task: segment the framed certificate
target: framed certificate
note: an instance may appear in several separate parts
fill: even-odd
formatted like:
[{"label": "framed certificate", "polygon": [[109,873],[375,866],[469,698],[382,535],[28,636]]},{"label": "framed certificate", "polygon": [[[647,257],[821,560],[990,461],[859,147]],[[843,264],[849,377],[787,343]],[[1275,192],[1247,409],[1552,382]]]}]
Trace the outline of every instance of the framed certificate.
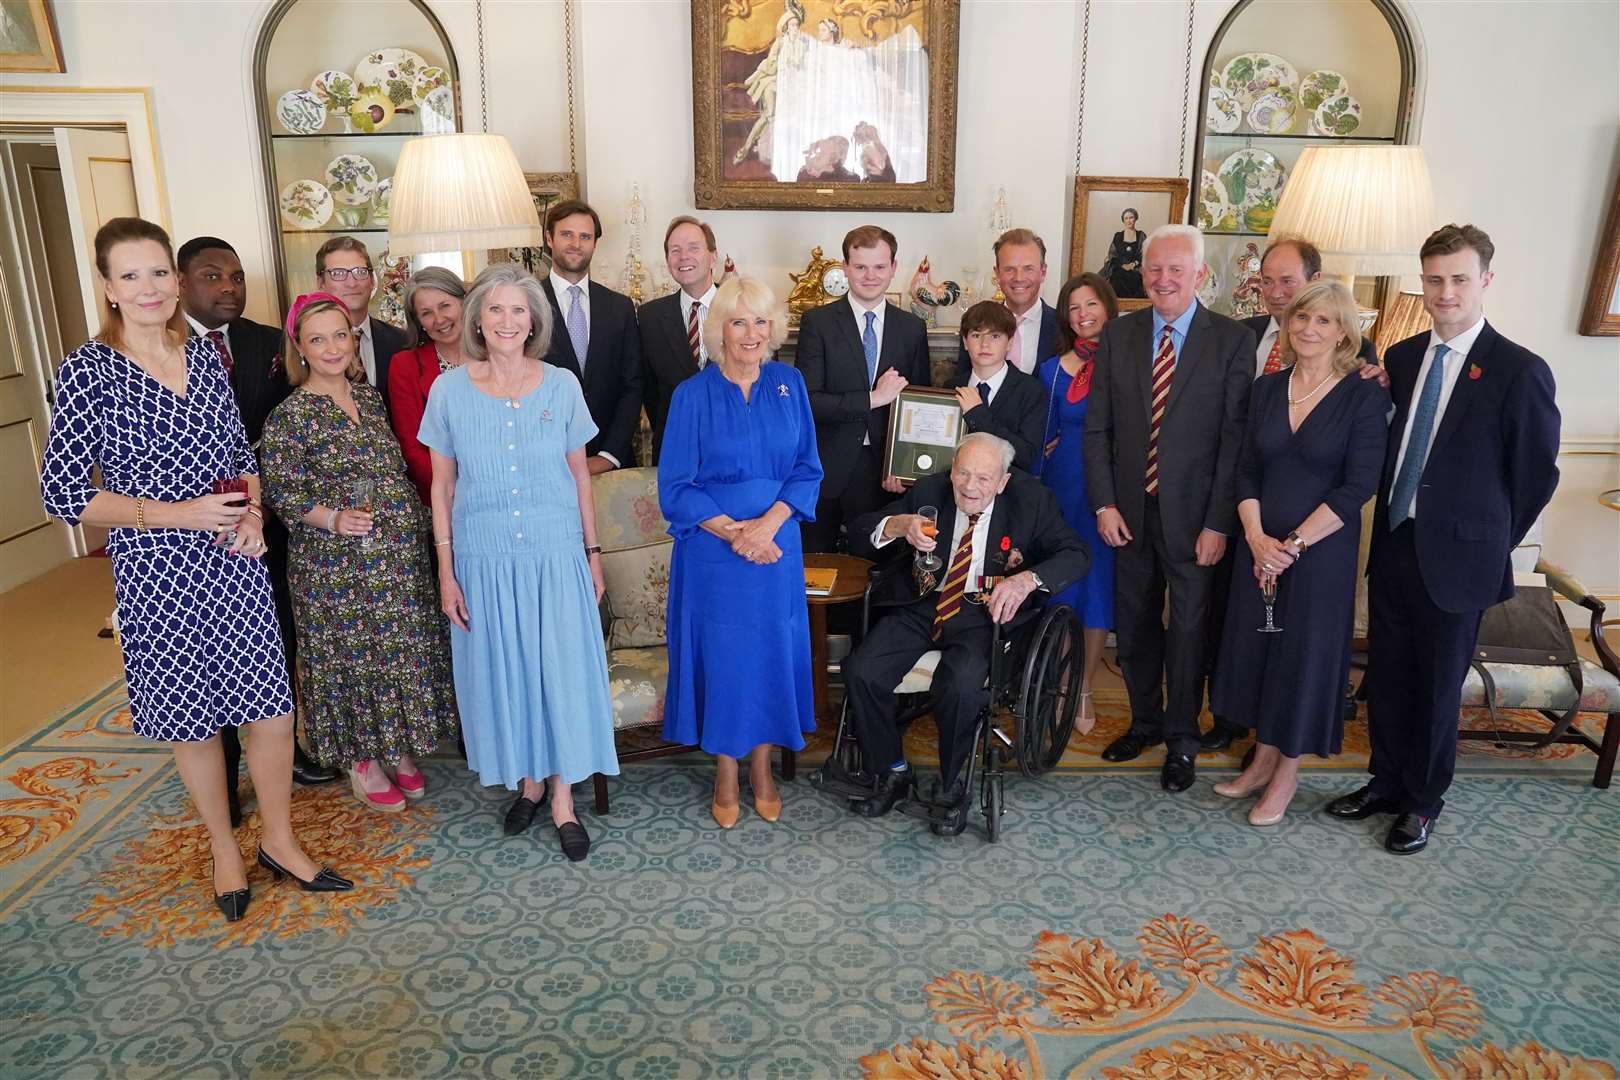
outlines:
[{"label": "framed certificate", "polygon": [[884,470],[885,478],[893,477],[909,482],[949,469],[956,449],[965,431],[962,412],[955,391],[926,387],[909,387],[900,392],[891,409]]}]

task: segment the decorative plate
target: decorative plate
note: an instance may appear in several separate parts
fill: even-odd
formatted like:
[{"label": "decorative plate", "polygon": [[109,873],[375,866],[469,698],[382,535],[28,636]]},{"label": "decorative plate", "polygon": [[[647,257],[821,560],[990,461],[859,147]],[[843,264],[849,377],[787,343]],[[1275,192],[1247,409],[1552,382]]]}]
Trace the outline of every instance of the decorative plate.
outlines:
[{"label": "decorative plate", "polygon": [[353,126],[369,134],[384,127],[393,119],[395,112],[394,104],[384,94],[374,92],[361,95],[349,111],[349,117]]},{"label": "decorative plate", "polygon": [[421,56],[408,49],[389,47],[370,52],[356,67],[354,77],[360,94],[381,93],[389,99],[397,110],[407,110],[415,106],[414,86],[419,72],[428,66]]},{"label": "decorative plate", "polygon": [[455,123],[453,89],[447,85],[432,90],[423,99],[420,114],[423,133],[438,134],[453,132]]},{"label": "decorative plate", "polygon": [[1228,61],[1222,71],[1222,85],[1237,96],[1244,110],[1250,109],[1261,94],[1273,89],[1286,88],[1297,98],[1300,81],[1297,71],[1289,62],[1274,54],[1256,52],[1240,54]]},{"label": "decorative plate", "polygon": [[335,70],[328,70],[320,73],[312,80],[309,89],[321,103],[333,112],[347,112],[352,106],[358,94],[353,77],[347,73]]},{"label": "decorative plate", "polygon": [[315,134],[321,130],[326,120],[326,107],[315,94],[307,90],[297,89],[285,92],[278,100],[276,110],[278,120],[287,131],[294,134]]},{"label": "decorative plate", "polygon": [[1198,227],[1207,232],[1232,231],[1237,229],[1238,217],[1227,198],[1225,189],[1216,175],[1206,169],[1201,171]]},{"label": "decorative plate", "polygon": [[1277,208],[1278,196],[1267,192],[1242,210],[1243,225],[1249,231],[1261,233],[1269,233]]},{"label": "decorative plate", "polygon": [[1222,87],[1211,87],[1206,108],[1206,129],[1211,132],[1225,134],[1237,131],[1243,119],[1243,111],[1236,96]]},{"label": "decorative plate", "polygon": [[386,226],[389,222],[391,211],[390,207],[393,183],[393,177],[381,179],[373,193],[372,198],[371,219],[374,224]]},{"label": "decorative plate", "polygon": [[330,220],[334,208],[332,195],[325,186],[315,180],[301,179],[288,184],[280,193],[279,203],[282,220],[290,227],[300,229],[318,229]]},{"label": "decorative plate", "polygon": [[1291,91],[1276,89],[1261,94],[1248,111],[1248,118],[1251,129],[1258,133],[1274,135],[1285,134],[1292,130],[1295,120],[1295,99]]},{"label": "decorative plate", "polygon": [[424,66],[418,71],[413,84],[413,96],[419,101],[423,101],[435,89],[450,86],[450,75],[444,68],[435,66]]},{"label": "decorative plate", "polygon": [[1207,308],[1212,308],[1220,296],[1220,283],[1215,268],[1211,262],[1204,262],[1205,276],[1203,283],[1197,289],[1197,298],[1202,305]]},{"label": "decorative plate", "polygon": [[326,169],[325,180],[333,198],[339,203],[348,206],[368,206],[378,185],[378,174],[373,164],[365,157],[354,154],[341,154],[330,161]]},{"label": "decorative plate", "polygon": [[1255,204],[1268,195],[1274,199],[1279,196],[1285,179],[1285,171],[1277,158],[1265,150],[1254,148],[1246,148],[1234,152],[1223,161],[1217,174],[1231,205],[1241,211]]},{"label": "decorative plate", "polygon": [[1323,102],[1313,113],[1312,119],[1317,129],[1325,135],[1341,137],[1352,135],[1359,127],[1362,111],[1360,103],[1346,92]]},{"label": "decorative plate", "polygon": [[1342,74],[1331,70],[1317,70],[1306,75],[1300,86],[1300,102],[1308,114],[1315,111],[1323,102],[1349,91],[1348,82]]}]

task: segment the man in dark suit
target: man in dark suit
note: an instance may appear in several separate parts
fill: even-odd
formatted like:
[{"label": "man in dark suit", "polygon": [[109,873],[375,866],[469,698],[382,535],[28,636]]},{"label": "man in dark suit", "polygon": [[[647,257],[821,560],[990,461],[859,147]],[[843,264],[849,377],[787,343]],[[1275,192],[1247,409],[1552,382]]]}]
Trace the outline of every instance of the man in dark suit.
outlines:
[{"label": "man in dark suit", "polygon": [[964,313],[960,326],[963,350],[970,356],[970,372],[952,380],[967,431],[994,434],[1013,446],[1016,467],[1029,472],[1040,454],[1048,408],[1048,395],[1041,381],[1016,369],[1010,361],[1010,350],[1017,320],[1003,305],[983,300]]},{"label": "man in dark suit", "polygon": [[[1103,541],[1116,548],[1116,630],[1119,660],[1131,701],[1132,727],[1103,751],[1105,761],[1129,761],[1160,740],[1169,744],[1160,784],[1171,793],[1185,790],[1194,779],[1205,674],[1206,624],[1213,578],[1236,524],[1235,471],[1253,376],[1254,338],[1248,329],[1197,304],[1196,291],[1204,276],[1202,234],[1188,225],[1166,225],[1152,232],[1144,245],[1143,280],[1151,306],[1110,321],[1103,330],[1093,372],[1084,445],[1089,494]],[[1170,605],[1168,630],[1162,618],[1167,585]]]},{"label": "man in dark suit", "polygon": [[848,296],[804,313],[800,321],[796,364],[805,381],[815,422],[819,456],[825,474],[814,521],[801,525],[803,549],[812,552],[834,552],[845,524],[876,509],[903,489],[897,480],[883,480],[883,462],[891,404],[907,384],[930,385],[926,325],[913,314],[885,301],[884,295],[896,272],[897,241],[891,232],[876,226],[859,226],[843,238],[844,269],[849,285]]},{"label": "man in dark suit", "polygon": [[1472,225],[1446,225],[1431,235],[1421,249],[1423,298],[1434,329],[1391,346],[1386,353],[1395,408],[1372,530],[1369,564],[1369,679],[1370,782],[1325,806],[1330,816],[1358,820],[1376,813],[1398,814],[1385,839],[1386,851],[1405,855],[1425,848],[1454,771],[1461,690],[1484,610],[1514,595],[1510,556],[1557,488],[1560,421],[1552,372],[1542,359],[1496,332],[1482,312],[1494,248],[1486,233]]},{"label": "man in dark suit", "polygon": [[[1041,298],[1040,292],[1046,277],[1046,249],[1043,239],[1027,228],[1014,228],[1003,233],[993,245],[995,278],[1008,310],[1014,317],[1014,329],[1009,354],[1009,363],[1023,374],[1034,375],[1042,361],[1057,354],[1057,317],[1055,309]],[[968,373],[970,362],[965,346],[958,354],[956,374],[959,379]]]},{"label": "man in dark suit", "polygon": [[586,202],[566,200],[553,206],[546,216],[546,235],[554,257],[551,272],[541,283],[553,307],[555,321],[546,361],[571,372],[581,383],[588,409],[599,433],[587,444],[588,468],[592,475],[635,464],[634,449],[643,400],[641,340],[631,299],[590,279],[589,268],[602,231],[599,216]]},{"label": "man in dark suit", "polygon": [[[864,555],[904,564],[917,551],[938,551],[943,566],[936,587],[918,598],[912,575],[901,565],[890,577],[899,604],[872,629],[842,666],[853,728],[868,770],[878,777],[874,797],[854,803],[854,811],[870,818],[886,814],[916,787],[897,731],[895,687],[924,653],[937,648],[943,653],[932,679],[933,713],[939,733],[940,775],[932,799],[952,807],[946,822],[930,826],[939,835],[960,833],[965,823],[968,794],[960,771],[972,749],[973,723],[990,698],[986,685],[991,651],[992,621],[1006,625],[1035,616],[1048,596],[1061,591],[1088,572],[1090,556],[1081,537],[1064,522],[1054,496],[1036,479],[1011,468],[1012,448],[997,436],[977,432],[963,439],[949,472],[919,479],[900,500],[853,523],[852,541]],[[918,510],[925,505],[938,508],[937,536],[926,535]],[[999,579],[983,603],[986,579]]]},{"label": "man in dark suit", "polygon": [[[204,236],[183,243],[176,254],[183,313],[192,334],[212,340],[226,368],[249,442],[257,447],[266,418],[292,391],[281,359],[282,331],[244,318],[245,275],[236,252],[225,240]],[[268,507],[263,507],[265,558],[290,678],[295,670],[295,635],[287,569],[287,528]],[[228,726],[220,731],[225,760],[228,799],[234,828],[241,818],[238,783],[241,748],[236,727]],[[293,775],[302,784],[318,784],[337,779],[338,771],[310,760],[295,739]]]},{"label": "man in dark suit", "polygon": [[371,316],[369,306],[376,287],[376,275],[369,252],[364,243],[351,236],[337,235],[323,243],[316,253],[316,274],[321,288],[339,299],[347,309],[352,326],[359,338],[359,352],[365,378],[381,394],[386,411],[391,415],[389,364],[396,353],[412,347],[412,341],[407,332]]},{"label": "man in dark suit", "polygon": [[676,293],[644,302],[638,313],[643,372],[644,405],[652,432],[652,464],[658,464],[664,427],[676,385],[698,372],[709,361],[702,339],[702,324],[717,290],[712,278],[717,252],[715,236],[709,224],[683,214],[673,219],[666,230],[664,245],[669,272],[680,287]]}]

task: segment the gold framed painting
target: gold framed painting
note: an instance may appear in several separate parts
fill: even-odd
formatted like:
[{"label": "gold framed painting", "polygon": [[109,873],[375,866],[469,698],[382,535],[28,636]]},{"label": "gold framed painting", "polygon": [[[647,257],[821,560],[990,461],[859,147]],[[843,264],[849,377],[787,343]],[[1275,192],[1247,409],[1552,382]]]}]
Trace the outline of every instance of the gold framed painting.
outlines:
[{"label": "gold framed painting", "polygon": [[1148,305],[1141,279],[1141,258],[1146,236],[1161,225],[1184,222],[1189,183],[1185,178],[1148,178],[1081,176],[1076,178],[1068,266],[1069,277],[1090,269],[1101,274],[1114,287],[1122,311],[1135,310]]},{"label": "gold framed painting", "polygon": [[50,0],[0,0],[0,72],[64,72],[65,68]]},{"label": "gold framed painting", "polygon": [[1620,179],[1617,179],[1609,204],[1603,229],[1598,241],[1593,268],[1579,330],[1582,336],[1620,336]]},{"label": "gold framed painting", "polygon": [[[578,177],[572,172],[525,172],[524,176],[540,220],[543,227],[549,209],[558,202],[579,197]],[[520,264],[539,278],[548,275],[552,266],[549,246],[543,241],[540,247],[517,247],[493,250],[490,256],[491,262],[511,262]]]},{"label": "gold framed painting", "polygon": [[959,0],[692,0],[695,203],[703,209],[819,209],[948,212],[953,209]]}]

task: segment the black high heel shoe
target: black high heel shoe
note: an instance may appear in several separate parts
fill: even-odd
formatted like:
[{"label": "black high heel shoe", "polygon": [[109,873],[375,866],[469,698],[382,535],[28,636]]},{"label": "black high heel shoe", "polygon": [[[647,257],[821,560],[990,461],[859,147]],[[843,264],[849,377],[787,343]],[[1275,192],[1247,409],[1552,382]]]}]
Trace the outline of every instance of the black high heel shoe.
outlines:
[{"label": "black high heel shoe", "polygon": [[[217,906],[228,922],[238,922],[244,917],[251,898],[251,891],[248,886],[238,890],[234,890],[223,894],[214,893],[213,898]],[[211,877],[212,875],[212,859],[211,861]]]},{"label": "black high heel shoe", "polygon": [[323,867],[312,880],[307,881],[298,877],[275,861],[260,846],[256,858],[258,865],[271,872],[278,884],[283,878],[290,878],[305,892],[326,892],[347,891],[353,889],[353,882],[334,873],[328,868]]}]

